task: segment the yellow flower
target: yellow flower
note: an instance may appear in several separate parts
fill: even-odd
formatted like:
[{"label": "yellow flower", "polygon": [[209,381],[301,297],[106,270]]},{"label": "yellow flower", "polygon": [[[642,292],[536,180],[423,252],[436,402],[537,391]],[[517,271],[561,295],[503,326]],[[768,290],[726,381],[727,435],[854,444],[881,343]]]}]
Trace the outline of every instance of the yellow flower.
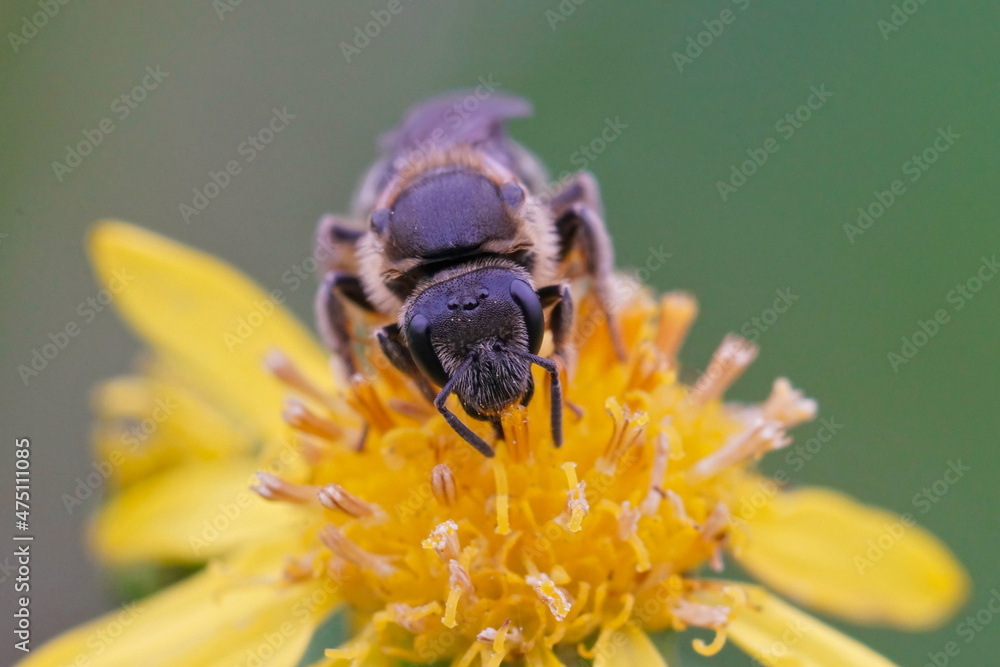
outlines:
[{"label": "yellow flower", "polygon": [[[280,304],[288,292],[266,292],[222,262],[135,227],[110,221],[95,228],[90,250],[102,281],[123,269],[136,277],[114,302],[123,317],[152,349],[136,375],[109,381],[97,393],[96,451],[112,464],[116,490],[94,519],[93,548],[105,563],[208,563],[198,574],[129,608],[90,622],[32,653],[23,665],[297,665],[318,626],[337,611],[347,610],[353,639],[329,650],[319,664],[381,666],[444,661],[456,666],[521,661],[534,667],[554,667],[578,653],[598,666],[666,665],[646,633],[695,627],[714,630],[714,641],[694,640],[695,650],[711,656],[729,639],[765,665],[890,665],[889,661],[757,586],[712,577],[730,556],[761,583],[799,603],[845,619],[914,631],[947,620],[967,595],[967,575],[946,548],[913,523],[822,489],[784,490],[783,479],[764,478],[753,465],[762,454],[789,444],[788,429],[815,416],[816,404],[781,378],[761,405],[724,404],[719,398],[757,354],[753,344],[728,336],[694,384],[679,383],[675,355],[697,311],[691,296],[672,292],[656,304],[641,289],[619,312],[631,353],[628,364],[617,363],[606,328],[591,301],[583,298],[579,316],[579,366],[566,387],[565,445],[554,449],[548,427],[547,391],[505,415],[496,458],[485,459],[458,437],[405,379],[371,351],[368,375],[335,380],[323,350]],[[494,438],[487,425],[469,422],[485,438]]]}]

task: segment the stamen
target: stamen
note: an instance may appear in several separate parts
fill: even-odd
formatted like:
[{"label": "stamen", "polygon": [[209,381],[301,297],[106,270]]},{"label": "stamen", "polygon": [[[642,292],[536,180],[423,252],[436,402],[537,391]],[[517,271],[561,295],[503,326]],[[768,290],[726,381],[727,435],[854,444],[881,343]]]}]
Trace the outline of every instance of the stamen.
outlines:
[{"label": "stamen", "polygon": [[314,565],[316,552],[310,552],[297,557],[286,557],[283,572],[284,580],[291,583],[303,581],[315,575]]},{"label": "stamen", "polygon": [[387,516],[379,505],[363,500],[349,492],[340,485],[331,483],[319,489],[317,495],[321,504],[329,509],[338,510],[354,517]]},{"label": "stamen", "polygon": [[441,605],[435,601],[416,607],[402,603],[393,603],[388,606],[393,621],[414,635],[423,633],[429,628],[431,616],[441,613]]},{"label": "stamen", "polygon": [[445,462],[435,466],[432,470],[432,490],[435,497],[440,504],[447,507],[454,505],[456,498],[456,489],[454,476],[449,466]]},{"label": "stamen", "polygon": [[688,626],[711,628],[717,628],[725,625],[729,619],[730,608],[722,605],[710,605],[692,602],[682,597],[675,600],[670,610],[673,617]]},{"label": "stamen", "polygon": [[251,489],[267,500],[274,501],[284,501],[299,504],[313,504],[316,500],[316,487],[312,486],[295,484],[284,480],[268,472],[261,471],[256,473],[258,483],[251,486]]},{"label": "stamen", "polygon": [[755,424],[743,432],[731,438],[719,449],[694,464],[685,474],[690,483],[696,483],[708,478],[727,468],[745,460],[788,445],[792,441],[786,435],[780,422],[771,420],[759,419]]},{"label": "stamen", "polygon": [[321,542],[335,554],[363,569],[371,570],[377,577],[384,579],[395,573],[396,569],[390,562],[387,556],[370,553],[346,537],[339,528],[328,523],[320,530],[319,535]]},{"label": "stamen", "polygon": [[634,445],[643,439],[649,419],[648,414],[642,411],[631,412],[628,408],[623,408],[614,396],[607,398],[605,405],[605,409],[615,422],[615,428],[611,439],[606,447],[605,451],[595,464],[595,468],[604,475],[611,476],[617,474],[620,468],[626,467],[632,463],[624,459]]},{"label": "stamen", "polygon": [[763,418],[771,420],[780,421],[787,429],[815,418],[818,407],[816,401],[805,397],[804,392],[794,388],[788,379],[782,377],[775,380],[769,397],[763,406]]},{"label": "stamen", "polygon": [[756,345],[735,334],[728,334],[714,354],[707,369],[697,381],[686,398],[686,402],[695,407],[701,407],[721,397],[757,356],[758,350]]},{"label": "stamen", "polygon": [[582,527],[582,522],[589,510],[589,506],[585,492],[586,482],[577,482],[576,463],[566,462],[561,467],[565,474],[570,488],[567,495],[566,511],[569,515],[565,523],[566,529],[571,532],[579,532]]},{"label": "stamen", "polygon": [[675,517],[683,523],[689,526],[693,526],[695,522],[691,518],[687,513],[685,504],[683,498],[673,490],[666,490],[666,498]]},{"label": "stamen", "polygon": [[729,527],[731,514],[727,506],[723,503],[718,503],[713,509],[707,517],[701,528],[700,533],[703,540],[710,542],[718,540],[726,531]]},{"label": "stamen", "polygon": [[661,315],[655,341],[656,346],[672,364],[676,366],[676,356],[698,312],[697,301],[690,294],[678,291],[665,294],[661,301]]},{"label": "stamen", "polygon": [[505,642],[509,634],[513,644],[517,644],[521,642],[515,638],[515,632],[519,637],[520,633],[516,628],[511,628],[511,620],[507,618],[498,631],[488,627],[477,635],[477,640],[484,643],[488,643],[492,644],[492,655],[488,661],[484,661],[484,667],[498,667],[503,661],[509,650],[506,646]]},{"label": "stamen", "polygon": [[420,403],[406,400],[396,397],[392,397],[388,399],[387,405],[392,411],[418,421],[424,421],[435,413],[429,403]]},{"label": "stamen", "polygon": [[291,360],[280,349],[271,349],[265,356],[263,362],[264,368],[284,384],[300,393],[313,399],[319,403],[332,408],[332,397],[321,390],[307,378]]},{"label": "stamen", "polygon": [[342,428],[333,421],[317,415],[309,410],[305,404],[296,398],[291,398],[286,401],[286,406],[282,416],[289,425],[296,429],[319,437],[328,440],[337,440],[343,437],[344,432]]},{"label": "stamen", "polygon": [[453,628],[457,625],[457,605],[463,593],[467,593],[474,597],[474,589],[468,572],[458,561],[453,559],[449,563],[449,591],[442,622],[446,627]]},{"label": "stamen", "polygon": [[692,646],[693,650],[703,656],[710,657],[719,653],[725,645],[727,636],[726,626],[722,626],[715,629],[715,636],[712,642],[706,645],[702,639],[697,638],[692,641]]},{"label": "stamen", "polygon": [[[662,485],[667,469],[670,452],[670,437],[665,430],[661,430],[654,443],[654,456],[650,476],[647,495],[640,504],[639,509],[643,515],[652,516],[658,512],[659,506],[664,494]],[[667,425],[662,423],[661,428]]]},{"label": "stamen", "polygon": [[381,433],[387,432],[393,428],[395,423],[375,391],[371,381],[360,373],[354,373],[349,380],[352,391],[349,401],[355,409],[365,417],[366,421],[372,428]]},{"label": "stamen", "polygon": [[495,505],[497,520],[497,525],[496,532],[501,535],[505,535],[510,532],[509,513],[509,490],[506,471],[502,464],[498,458],[491,459],[496,485]]},{"label": "stamen", "polygon": [[501,417],[501,424],[511,460],[518,463],[526,461],[530,455],[528,432],[528,411],[523,405],[517,405],[505,410]]},{"label": "stamen", "polygon": [[457,533],[458,527],[456,522],[450,519],[439,524],[431,531],[430,536],[422,541],[422,545],[424,549],[434,549],[440,558],[446,562],[454,560],[458,558],[460,554],[460,545]]},{"label": "stamen", "polygon": [[618,530],[619,538],[632,546],[637,558],[636,571],[641,572],[647,572],[651,567],[649,552],[638,533],[638,527],[642,512],[637,508],[632,508],[629,501],[624,501],[618,519]]},{"label": "stamen", "polygon": [[563,622],[570,610],[572,604],[566,591],[555,584],[547,574],[541,573],[537,577],[529,576],[526,581],[546,604],[557,621]]}]

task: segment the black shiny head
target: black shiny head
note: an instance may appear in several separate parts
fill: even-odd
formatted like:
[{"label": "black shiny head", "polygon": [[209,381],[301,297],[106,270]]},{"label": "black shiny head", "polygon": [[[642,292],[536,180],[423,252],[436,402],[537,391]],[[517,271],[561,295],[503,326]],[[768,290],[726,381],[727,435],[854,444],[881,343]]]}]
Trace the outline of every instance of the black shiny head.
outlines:
[{"label": "black shiny head", "polygon": [[518,271],[502,267],[486,267],[467,272],[431,285],[414,300],[407,313],[404,330],[408,346],[415,361],[426,377],[439,386],[444,386],[467,359],[474,360],[469,369],[456,384],[454,390],[469,414],[481,418],[492,418],[530,391],[530,362],[511,350],[537,353],[543,337],[544,317],[539,297]]},{"label": "black shiny head", "polygon": [[553,361],[537,356],[544,334],[544,315],[539,296],[529,284],[522,270],[500,266],[487,266],[447,277],[427,287],[407,307],[403,325],[407,345],[416,364],[427,378],[442,388],[434,403],[449,423],[463,438],[486,456],[493,456],[493,449],[446,408],[447,397],[454,392],[469,416],[498,424],[503,410],[516,402],[527,404],[534,391],[530,365],[537,364],[549,372],[551,379],[553,441],[559,447],[562,439],[561,415],[562,403],[558,369]]}]

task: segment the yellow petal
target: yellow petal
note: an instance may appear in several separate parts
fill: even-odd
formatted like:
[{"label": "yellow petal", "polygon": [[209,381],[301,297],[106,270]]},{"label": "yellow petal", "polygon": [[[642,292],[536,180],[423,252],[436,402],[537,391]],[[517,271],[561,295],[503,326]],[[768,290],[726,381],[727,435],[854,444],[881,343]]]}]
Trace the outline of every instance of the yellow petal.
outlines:
[{"label": "yellow petal", "polygon": [[163,469],[194,460],[213,460],[249,454],[254,443],[249,434],[242,431],[198,395],[177,383],[143,376],[122,376],[101,384],[95,393],[95,409],[101,419],[94,436],[98,457],[98,472],[108,472],[117,483],[126,484]]},{"label": "yellow petal", "polygon": [[134,484],[112,498],[97,515],[92,533],[92,541],[101,559],[107,562],[120,563],[149,560],[177,562],[200,562],[248,544],[271,542],[285,534],[288,529],[303,526],[304,519],[301,508],[290,504],[265,501],[250,489],[257,466],[251,462],[220,462],[196,463],[175,468]]},{"label": "yellow petal", "polygon": [[728,626],[727,636],[747,653],[768,667],[842,667],[846,665],[853,667],[894,667],[893,663],[868,648],[757,587],[744,586],[749,598],[749,605],[741,609]]},{"label": "yellow petal", "polygon": [[302,656],[316,627],[338,602],[338,593],[328,580],[284,587],[275,584],[243,581],[217,569],[208,569],[147,599],[126,605],[120,609],[63,634],[30,654],[20,667],[85,664],[106,667],[259,664],[294,667]]},{"label": "yellow petal", "polygon": [[667,667],[667,664],[653,643],[636,623],[627,623],[610,635],[607,642],[603,646],[595,647],[594,667],[632,667],[638,665],[653,667]]},{"label": "yellow petal", "polygon": [[123,318],[141,336],[166,357],[189,368],[191,376],[208,395],[266,433],[274,436],[282,427],[279,410],[285,391],[261,366],[267,351],[278,347],[318,386],[330,386],[327,356],[305,330],[280,304],[288,294],[278,288],[269,294],[232,267],[208,255],[124,222],[101,222],[92,232],[90,248],[96,272],[113,296],[113,303]]},{"label": "yellow petal", "polygon": [[913,523],[912,516],[901,516],[859,504],[833,491],[813,488],[778,494],[747,519],[746,543],[736,550],[737,561],[757,579],[779,592],[814,609],[866,624],[882,624],[908,630],[918,630],[935,627],[950,617],[967,597],[969,577],[950,551],[930,533]]}]

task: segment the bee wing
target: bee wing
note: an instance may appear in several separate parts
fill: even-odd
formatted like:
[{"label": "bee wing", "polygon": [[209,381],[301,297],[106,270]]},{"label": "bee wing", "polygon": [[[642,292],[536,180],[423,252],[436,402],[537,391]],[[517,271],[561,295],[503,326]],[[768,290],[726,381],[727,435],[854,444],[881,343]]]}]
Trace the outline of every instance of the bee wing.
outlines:
[{"label": "bee wing", "polygon": [[529,117],[534,109],[528,100],[514,96],[472,90],[450,92],[431,99],[413,108],[407,113],[401,126],[395,130],[385,134],[380,139],[380,148],[386,156],[396,156],[426,147],[429,142],[436,148],[445,148],[457,144],[479,144],[489,141],[502,141],[505,136],[504,123],[507,119]]}]

